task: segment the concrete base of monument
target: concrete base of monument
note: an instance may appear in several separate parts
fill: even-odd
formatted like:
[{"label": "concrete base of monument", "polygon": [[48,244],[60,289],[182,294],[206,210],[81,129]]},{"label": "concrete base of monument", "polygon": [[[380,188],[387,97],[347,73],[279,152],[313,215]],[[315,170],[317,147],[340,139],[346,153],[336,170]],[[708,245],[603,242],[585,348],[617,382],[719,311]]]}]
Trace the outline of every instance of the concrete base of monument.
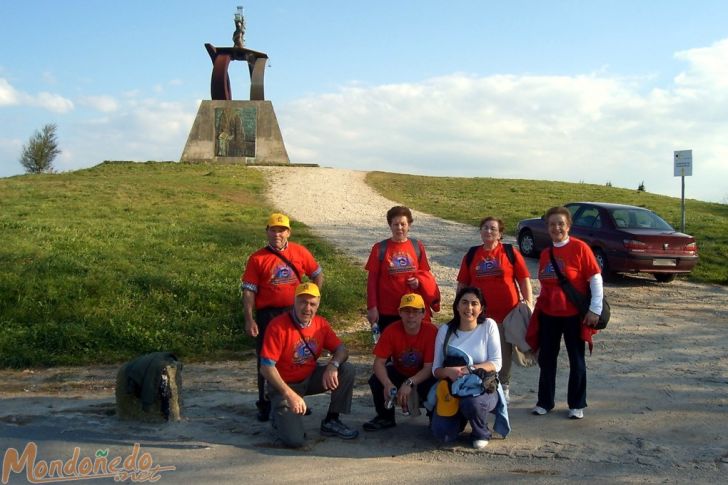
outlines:
[{"label": "concrete base of monument", "polygon": [[180,160],[184,162],[211,162],[240,163],[248,165],[288,165],[290,162],[271,101],[217,101],[205,100],[201,103]]}]

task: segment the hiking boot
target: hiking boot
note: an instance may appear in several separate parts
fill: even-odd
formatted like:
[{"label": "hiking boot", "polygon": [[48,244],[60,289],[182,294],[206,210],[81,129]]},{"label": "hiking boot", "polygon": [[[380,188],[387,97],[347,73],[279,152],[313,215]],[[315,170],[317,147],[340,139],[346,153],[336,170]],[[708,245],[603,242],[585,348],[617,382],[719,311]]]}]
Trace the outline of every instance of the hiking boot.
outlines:
[{"label": "hiking boot", "polygon": [[269,421],[270,417],[271,409],[271,405],[270,401],[265,400],[263,401],[256,401],[256,406],[258,410],[256,416],[257,420],[261,422],[265,422]]},{"label": "hiking boot", "polygon": [[344,424],[338,419],[327,421],[322,421],[320,429],[320,433],[325,436],[330,436],[348,440],[356,438],[359,434],[358,431],[350,428]]},{"label": "hiking boot", "polygon": [[571,419],[581,419],[584,417],[583,410],[582,408],[572,408],[574,409],[569,409],[568,417]]},{"label": "hiking boot", "polygon": [[393,418],[383,417],[379,415],[372,419],[373,420],[368,421],[363,424],[363,429],[367,431],[376,431],[396,426],[396,422]]}]

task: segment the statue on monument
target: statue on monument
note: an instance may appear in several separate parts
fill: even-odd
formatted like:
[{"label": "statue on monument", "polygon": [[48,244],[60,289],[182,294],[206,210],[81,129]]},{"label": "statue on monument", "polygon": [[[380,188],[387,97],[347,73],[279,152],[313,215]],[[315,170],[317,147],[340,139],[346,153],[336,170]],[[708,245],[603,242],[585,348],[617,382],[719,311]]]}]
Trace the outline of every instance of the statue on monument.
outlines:
[{"label": "statue on monument", "polygon": [[[235,31],[232,38],[234,45],[230,47],[216,47],[208,42],[204,44],[212,62],[212,73],[210,83],[211,100],[202,100],[180,161],[219,161],[250,164],[289,164],[290,162],[272,104],[264,95],[264,74],[268,59],[268,54],[247,48],[244,39],[246,24],[242,6],[238,6],[234,18]],[[250,101],[233,99],[228,67],[232,61],[242,61],[247,67],[250,77]]]},{"label": "statue on monument", "polygon": [[264,73],[268,58],[267,54],[249,49],[244,47],[245,21],[242,6],[238,6],[234,19],[236,29],[233,35],[234,47],[217,47],[206,42],[205,46],[212,61],[213,65],[211,84],[211,99],[216,100],[233,100],[228,72],[228,67],[231,61],[243,61],[247,63],[251,79],[250,94],[250,100],[265,100],[264,93]]},{"label": "statue on monument", "polygon": [[233,35],[233,42],[235,48],[244,48],[245,21],[243,13],[243,7],[238,5],[237,9],[237,13],[235,14],[234,21],[236,29]]}]

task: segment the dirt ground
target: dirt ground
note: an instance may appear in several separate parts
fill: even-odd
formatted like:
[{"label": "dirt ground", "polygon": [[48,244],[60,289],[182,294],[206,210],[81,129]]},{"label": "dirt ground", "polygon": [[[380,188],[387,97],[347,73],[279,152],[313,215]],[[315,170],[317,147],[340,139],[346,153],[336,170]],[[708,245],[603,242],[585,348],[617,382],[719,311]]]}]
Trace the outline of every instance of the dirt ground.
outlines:
[{"label": "dirt ground", "polygon": [[[398,427],[370,434],[362,430],[358,439],[349,441],[321,437],[317,429],[327,407],[327,395],[306,398],[314,413],[305,419],[309,444],[302,450],[283,449],[273,436],[268,424],[255,421],[254,362],[250,357],[239,362],[185,363],[182,422],[162,425],[121,422],[114,414],[115,366],[70,367],[0,371],[0,450],[7,461],[7,449],[22,451],[30,441],[38,445],[38,460],[68,459],[77,446],[82,457],[108,452],[108,456],[127,456],[136,442],[152,456],[155,464],[176,468],[159,473],[160,480],[184,483],[249,483],[262,480],[274,483],[312,482],[329,483],[438,483],[462,480],[545,483],[590,481],[604,483],[676,483],[688,480],[698,483],[718,483],[728,470],[728,288],[681,281],[661,285],[648,276],[624,276],[608,283],[605,290],[612,303],[612,319],[607,330],[596,336],[594,352],[588,359],[588,404],[583,421],[567,420],[565,399],[568,362],[562,351],[557,379],[557,407],[546,416],[532,416],[529,411],[536,401],[538,368],[513,368],[510,414],[513,431],[506,439],[495,438],[483,451],[472,450],[466,433],[456,445],[440,446],[430,437],[425,416],[414,418],[397,415]],[[375,415],[366,382],[371,371],[371,356],[358,353],[350,358],[358,370],[353,412],[343,420],[361,430],[361,424]],[[452,261],[461,257],[473,236],[449,248],[433,243],[416,215],[416,235],[426,242],[437,278],[452,274]],[[381,213],[367,230],[353,256],[360,258],[387,228]],[[25,483],[28,477],[23,473],[9,472],[9,483]],[[84,483],[107,483],[114,478],[98,478]],[[293,216],[317,229],[316,225],[290,211]],[[364,322],[352,322],[352,328],[363,328]],[[435,220],[432,231],[442,232]],[[339,181],[347,174],[333,173]]]}]

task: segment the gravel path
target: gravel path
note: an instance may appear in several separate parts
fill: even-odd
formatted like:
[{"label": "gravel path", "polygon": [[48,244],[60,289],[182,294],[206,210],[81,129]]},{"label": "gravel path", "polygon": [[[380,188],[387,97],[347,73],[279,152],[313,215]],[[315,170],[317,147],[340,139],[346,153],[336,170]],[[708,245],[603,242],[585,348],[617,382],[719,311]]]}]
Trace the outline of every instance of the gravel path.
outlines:
[{"label": "gravel path", "polygon": [[[257,167],[268,175],[269,180],[275,180],[275,185],[268,194],[271,203],[279,210],[310,227],[316,234],[321,236],[364,265],[374,243],[391,236],[386,220],[386,211],[398,203],[380,196],[364,182],[366,172],[329,168],[289,167]],[[474,227],[446,220],[413,210],[414,223],[409,236],[421,240],[425,245],[432,270],[436,277],[442,293],[442,309],[448,309],[453,301],[460,262],[469,247],[480,243],[479,233]],[[511,237],[507,242],[515,242]]]}]

